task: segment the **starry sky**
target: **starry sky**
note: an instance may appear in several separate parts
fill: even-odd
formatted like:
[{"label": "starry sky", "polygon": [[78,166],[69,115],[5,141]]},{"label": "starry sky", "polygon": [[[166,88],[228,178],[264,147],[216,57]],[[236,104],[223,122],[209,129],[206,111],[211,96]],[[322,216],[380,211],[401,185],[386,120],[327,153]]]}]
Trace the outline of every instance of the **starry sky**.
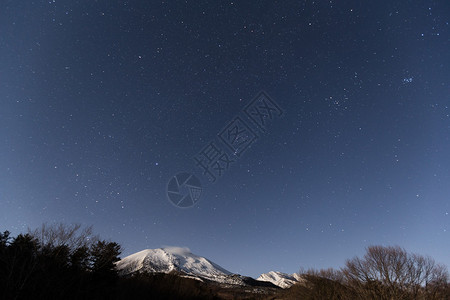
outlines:
[{"label": "starry sky", "polygon": [[[439,262],[450,265],[450,50],[450,1],[206,1],[95,1],[81,0],[19,1],[5,0],[0,5],[0,228],[16,234],[49,222],[93,224],[95,233],[123,244],[123,257],[143,249],[182,245],[235,273],[252,276],[273,270],[292,273],[304,268],[341,267],[347,258],[363,254],[368,245],[400,245],[410,251],[432,256]],[[169,179],[181,172],[193,174],[201,181],[202,195],[191,208],[178,208],[169,201],[167,191]],[[194,159],[212,144],[234,159],[213,183]],[[255,137],[242,154],[230,153],[220,138],[220,133],[230,133],[236,118],[253,132]],[[266,125],[263,131],[244,111],[262,90],[283,114],[265,115]]]}]

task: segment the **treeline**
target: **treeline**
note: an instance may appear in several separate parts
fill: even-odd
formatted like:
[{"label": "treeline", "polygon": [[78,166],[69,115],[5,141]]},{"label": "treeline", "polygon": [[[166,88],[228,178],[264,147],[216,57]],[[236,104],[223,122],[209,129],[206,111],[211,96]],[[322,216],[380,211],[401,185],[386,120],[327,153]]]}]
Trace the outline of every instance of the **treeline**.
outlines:
[{"label": "treeline", "polygon": [[117,243],[100,240],[97,236],[93,236],[91,228],[81,229],[80,225],[67,226],[61,225],[48,226],[44,225],[38,230],[12,237],[8,231],[0,233],[0,297],[4,299],[40,299],[87,298],[98,295],[110,295],[109,286],[113,284],[117,279],[114,263],[119,260],[119,256],[121,252],[120,247]]},{"label": "treeline", "polygon": [[8,231],[0,233],[0,299],[237,299],[270,299],[335,300],[340,299],[371,300],[450,300],[449,274],[446,267],[435,262],[432,258],[410,253],[399,247],[390,247],[374,246],[368,248],[364,256],[347,260],[345,266],[341,269],[312,270],[302,271],[300,282],[287,290],[260,287],[257,293],[246,287],[224,287],[216,283],[208,283],[183,277],[178,274],[152,274],[142,273],[127,277],[119,277],[115,265],[122,250],[119,244],[101,239],[92,233],[92,228],[83,228],[79,225],[60,225],[44,225],[39,229],[12,237]]},{"label": "treeline", "polygon": [[92,228],[83,228],[79,225],[67,225],[60,224],[50,226],[44,225],[39,229],[12,237],[7,230],[0,234],[0,299],[139,299],[216,299],[208,287],[199,282],[172,274],[142,274],[129,278],[123,278],[118,276],[115,266],[121,252],[121,247],[118,243],[102,240],[92,233]]},{"label": "treeline", "polygon": [[282,292],[283,297],[290,299],[329,299],[394,300],[450,300],[450,293],[449,274],[447,268],[443,265],[438,264],[431,258],[416,254],[411,254],[399,247],[372,246],[367,248],[366,254],[362,258],[358,257],[347,260],[344,268],[337,270],[333,269],[301,271],[303,280],[289,289]]}]

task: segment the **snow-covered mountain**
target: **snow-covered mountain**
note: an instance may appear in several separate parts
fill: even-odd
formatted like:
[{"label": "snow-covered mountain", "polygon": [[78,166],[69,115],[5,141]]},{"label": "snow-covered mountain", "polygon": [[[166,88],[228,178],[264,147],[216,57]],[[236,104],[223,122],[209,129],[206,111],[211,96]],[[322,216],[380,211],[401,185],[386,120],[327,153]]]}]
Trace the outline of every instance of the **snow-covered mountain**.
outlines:
[{"label": "snow-covered mountain", "polygon": [[281,273],[283,272],[270,271],[270,272],[262,274],[256,280],[270,282],[277,286],[281,287],[282,288],[288,288],[292,286],[294,284],[298,282],[302,282],[303,280],[300,275],[295,273],[290,275],[291,274]]},{"label": "snow-covered mountain", "polygon": [[232,273],[203,257],[198,256],[190,252],[188,248],[168,247],[167,248],[151,249],[144,250],[126,257],[119,261],[116,265],[121,275],[128,275],[136,272],[163,273],[168,273],[172,271],[176,271],[184,273],[188,275],[205,277],[205,278],[213,280],[219,277],[223,277],[231,274]]},{"label": "snow-covered mountain", "polygon": [[191,253],[188,248],[170,247],[156,249],[149,249],[141,251],[126,257],[116,263],[119,274],[123,276],[144,272],[153,273],[167,273],[176,272],[181,276],[203,281],[210,281],[218,283],[222,286],[228,287],[237,286],[242,286],[251,287],[256,291],[261,288],[277,288],[270,280],[256,280],[250,277],[244,276],[237,274],[233,274],[220,266],[205,258]]}]

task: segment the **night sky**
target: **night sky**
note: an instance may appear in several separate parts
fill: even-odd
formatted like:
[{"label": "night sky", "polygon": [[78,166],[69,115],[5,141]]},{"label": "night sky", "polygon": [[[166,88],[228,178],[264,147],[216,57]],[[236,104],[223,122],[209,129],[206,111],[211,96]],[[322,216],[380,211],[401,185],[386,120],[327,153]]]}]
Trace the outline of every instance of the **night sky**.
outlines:
[{"label": "night sky", "polygon": [[[122,243],[123,257],[141,250],[166,246],[185,246],[235,273],[252,276],[273,270],[291,273],[303,268],[341,267],[347,258],[363,254],[368,245],[399,245],[450,266],[450,1],[434,1],[95,1],[81,0],[21,1],[5,0],[0,5],[0,229],[17,234],[47,222],[80,223],[92,226],[101,237]],[[195,175],[202,188],[197,204],[181,209],[169,201],[167,190],[171,177],[182,172]],[[224,155],[232,160],[215,180],[198,164],[197,159],[213,145]],[[237,125],[249,130],[240,140],[246,149],[234,153],[221,138],[232,135]],[[258,101],[280,110],[265,110],[262,128],[244,112]]]}]

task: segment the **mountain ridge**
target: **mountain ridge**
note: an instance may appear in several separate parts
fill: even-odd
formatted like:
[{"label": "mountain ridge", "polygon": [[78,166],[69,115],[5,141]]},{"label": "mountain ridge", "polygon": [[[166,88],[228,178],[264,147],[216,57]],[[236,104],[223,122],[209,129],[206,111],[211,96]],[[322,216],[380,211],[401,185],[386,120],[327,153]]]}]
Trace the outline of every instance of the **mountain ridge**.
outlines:
[{"label": "mountain ridge", "polygon": [[204,257],[192,253],[188,248],[174,247],[165,247],[154,249],[146,249],[130,255],[120,260],[116,265],[120,275],[125,276],[143,272],[154,273],[165,273],[178,272],[181,276],[203,281],[211,281],[228,284],[236,285],[267,286],[267,284],[286,289],[303,280],[299,274],[290,274],[274,271],[262,274],[256,279],[250,277],[232,273],[219,265]]},{"label": "mountain ridge", "polygon": [[233,273],[204,257],[191,253],[188,248],[172,247],[154,249],[146,249],[130,255],[115,263],[120,276],[129,276],[138,273],[177,273],[181,276],[202,281],[214,282],[226,285],[233,286],[272,287],[272,288],[279,287],[272,283]]},{"label": "mountain ridge", "polygon": [[276,271],[269,271],[271,272],[261,274],[256,280],[268,282],[270,282],[275,285],[285,289],[290,287],[295,284],[304,280],[298,273],[288,274]]},{"label": "mountain ridge", "polygon": [[227,275],[231,275],[232,273],[215,263],[203,257],[191,253],[188,248],[170,247],[164,247],[166,248],[150,249],[146,249],[130,255],[122,259],[116,264],[120,274],[125,275],[133,273],[137,271],[158,272],[167,273],[173,271],[178,271],[193,275],[214,276]]}]

